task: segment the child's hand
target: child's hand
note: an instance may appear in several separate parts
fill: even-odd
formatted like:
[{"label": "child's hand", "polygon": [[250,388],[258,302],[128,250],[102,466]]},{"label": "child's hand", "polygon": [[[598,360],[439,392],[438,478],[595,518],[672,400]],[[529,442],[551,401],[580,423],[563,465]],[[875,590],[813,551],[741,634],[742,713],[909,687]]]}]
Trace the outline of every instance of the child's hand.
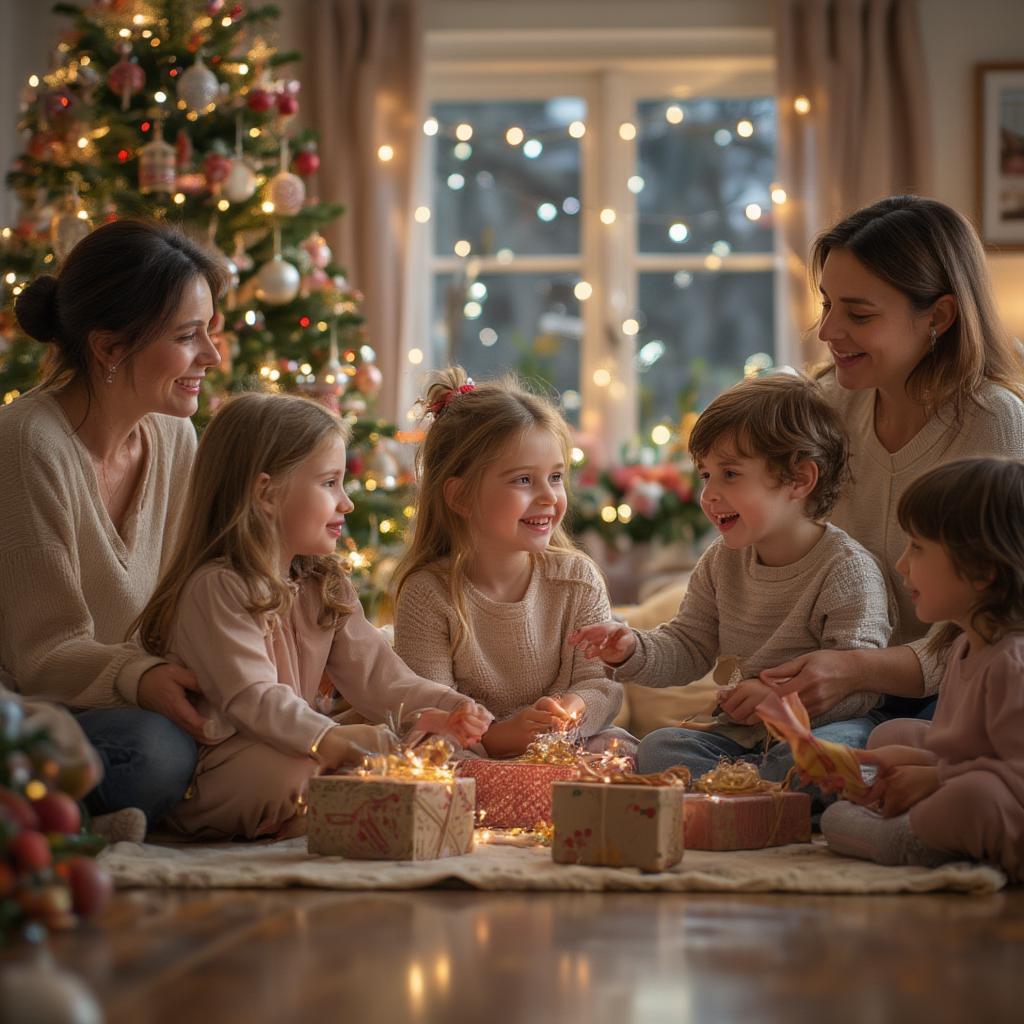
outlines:
[{"label": "child's hand", "polygon": [[348,726],[334,726],[325,733],[317,748],[316,757],[323,766],[329,769],[344,767],[354,767],[360,765],[367,754],[391,753],[398,750],[400,746],[398,738],[384,725],[350,725]]},{"label": "child's hand", "polygon": [[507,720],[492,724],[482,738],[482,744],[490,756],[495,758],[517,756],[525,752],[526,748],[537,736],[557,730],[561,720],[550,712],[532,706],[522,710]]},{"label": "child's hand", "polygon": [[935,755],[923,749],[904,745],[889,745],[868,750],[855,749],[853,752],[861,764],[877,766],[879,775],[884,775],[895,767],[909,765],[925,766],[934,765],[936,761]]},{"label": "child's hand", "polygon": [[482,705],[475,702],[467,702],[449,714],[446,721],[439,729],[431,730],[450,735],[457,741],[460,746],[467,747],[479,741],[486,732],[494,719],[493,715]]},{"label": "child's hand", "polygon": [[883,816],[888,817],[895,817],[905,812],[922,800],[933,794],[939,787],[937,768],[933,765],[899,765],[887,771],[876,783],[872,792],[880,797]]},{"label": "child's hand", "polygon": [[719,691],[721,696],[719,703],[722,710],[736,723],[747,725],[756,725],[761,723],[761,719],[755,713],[757,706],[775,690],[754,677],[730,687],[724,687]]},{"label": "child's hand", "polygon": [[534,703],[533,708],[552,714],[564,725],[576,724],[581,720],[586,708],[584,701],[576,694],[567,693],[554,696],[544,696]]},{"label": "child's hand", "polygon": [[621,622],[610,621],[584,627],[571,634],[568,640],[569,644],[581,650],[588,659],[600,658],[605,663],[612,666],[621,665],[630,658],[636,649],[637,643],[635,634],[629,626]]}]

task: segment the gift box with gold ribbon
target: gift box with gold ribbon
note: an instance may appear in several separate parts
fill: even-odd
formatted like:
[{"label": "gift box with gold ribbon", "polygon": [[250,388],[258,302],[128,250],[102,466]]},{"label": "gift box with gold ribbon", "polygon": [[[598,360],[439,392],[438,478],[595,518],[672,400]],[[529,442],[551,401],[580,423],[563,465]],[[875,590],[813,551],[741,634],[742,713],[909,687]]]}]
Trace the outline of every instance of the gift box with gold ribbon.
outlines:
[{"label": "gift box with gold ribbon", "polygon": [[811,799],[808,794],[788,791],[783,784],[761,779],[756,766],[747,762],[722,763],[693,783],[694,792],[685,794],[684,809],[686,844],[689,849],[717,851],[745,850],[811,842]]},{"label": "gift box with gold ribbon", "polygon": [[645,871],[663,871],[681,861],[684,851],[684,792],[688,774],[684,769],[652,775],[634,775],[623,772],[601,777],[594,773],[581,773],[582,777],[553,784],[553,821],[552,858],[557,863],[620,867],[635,867]]},{"label": "gift box with gold ribbon", "polygon": [[309,782],[307,848],[310,854],[337,855],[351,859],[422,860],[467,854],[473,849],[475,784],[471,778],[456,778],[441,740],[423,749],[369,757],[359,773],[313,777]]},{"label": "gift box with gold ribbon", "polygon": [[468,758],[457,763],[457,777],[475,779],[478,824],[488,828],[532,828],[541,823],[550,823],[552,811],[552,785],[556,782],[572,779],[584,763],[598,764],[613,763],[622,766],[633,766],[630,758],[585,754],[567,737],[556,734],[542,736],[534,741],[523,756],[510,760]]}]

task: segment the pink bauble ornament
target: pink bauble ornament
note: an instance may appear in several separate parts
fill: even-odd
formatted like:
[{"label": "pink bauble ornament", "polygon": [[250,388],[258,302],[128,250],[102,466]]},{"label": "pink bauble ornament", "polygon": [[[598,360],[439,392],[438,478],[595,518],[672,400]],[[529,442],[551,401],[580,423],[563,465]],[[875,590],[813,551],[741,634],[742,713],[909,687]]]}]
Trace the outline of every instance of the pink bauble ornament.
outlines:
[{"label": "pink bauble ornament", "polygon": [[270,305],[284,305],[292,301],[298,294],[301,282],[301,276],[298,270],[279,255],[275,255],[272,259],[263,265],[255,275],[255,292],[257,299]]},{"label": "pink bauble ornament", "polygon": [[207,184],[211,190],[215,192],[219,191],[219,187],[229,176],[233,163],[230,157],[225,153],[214,150],[207,154],[203,162],[203,170]]},{"label": "pink bauble ornament", "polygon": [[107,73],[107,83],[112,92],[122,99],[122,110],[127,110],[129,106],[133,95],[141,91],[145,84],[145,73],[139,64],[130,60],[127,52],[122,52],[121,58]]},{"label": "pink bauble ornament", "polygon": [[305,183],[298,176],[286,171],[280,171],[268,184],[268,197],[274,205],[275,212],[287,215],[294,215],[301,210],[306,197]]},{"label": "pink bauble ornament", "polygon": [[317,292],[322,291],[327,284],[329,279],[324,271],[318,268],[314,268],[307,274],[303,276],[301,288],[302,294],[307,295]]},{"label": "pink bauble ornament", "polygon": [[206,65],[201,56],[197,56],[195,61],[178,79],[176,90],[178,98],[185,103],[190,110],[203,111],[217,100],[220,94],[220,84],[216,76]]},{"label": "pink bauble ornament", "polygon": [[[330,264],[333,254],[325,238],[318,232],[307,237],[301,244],[302,250],[309,256],[312,266],[322,270]],[[326,274],[324,282],[326,284]]]},{"label": "pink bauble ornament", "polygon": [[358,391],[369,398],[378,394],[383,383],[383,373],[375,363],[363,362],[356,370],[353,382]]}]

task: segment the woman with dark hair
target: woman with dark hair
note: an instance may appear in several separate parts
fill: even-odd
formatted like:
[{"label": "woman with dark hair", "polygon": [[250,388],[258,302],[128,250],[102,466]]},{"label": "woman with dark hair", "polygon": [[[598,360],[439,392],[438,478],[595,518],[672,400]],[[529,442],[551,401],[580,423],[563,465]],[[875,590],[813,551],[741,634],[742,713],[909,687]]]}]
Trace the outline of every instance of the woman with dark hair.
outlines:
[{"label": "woman with dark hair", "polygon": [[889,649],[813,652],[762,673],[763,681],[777,683],[781,693],[797,692],[813,717],[853,692],[867,690],[890,696],[872,717],[824,727],[832,737],[861,747],[876,719],[912,715],[930,716],[944,667],[935,657],[895,567],[907,540],[896,516],[900,498],[917,478],[934,467],[957,459],[982,456],[1024,457],[1024,366],[1020,348],[999,323],[983,248],[973,227],[962,215],[938,201],[911,196],[889,197],[846,218],[816,239],[810,265],[823,305],[817,336],[828,345],[833,362],[818,375],[828,396],[841,413],[850,437],[852,479],[831,520],[875,554],[887,573],[899,606],[899,621]]},{"label": "woman with dark hair", "polygon": [[203,723],[186,697],[197,686],[192,674],[127,642],[127,628],[148,601],[174,540],[197,442],[192,422],[204,373],[220,361],[210,336],[226,272],[221,261],[172,228],[123,219],[98,228],[72,249],[56,277],[40,276],[18,298],[14,312],[27,334],[51,346],[44,383],[0,411],[0,462],[7,476],[0,492],[0,678],[20,693],[71,707],[104,764],[105,779],[85,800],[93,815],[137,807],[154,822],[181,798],[192,777]]}]

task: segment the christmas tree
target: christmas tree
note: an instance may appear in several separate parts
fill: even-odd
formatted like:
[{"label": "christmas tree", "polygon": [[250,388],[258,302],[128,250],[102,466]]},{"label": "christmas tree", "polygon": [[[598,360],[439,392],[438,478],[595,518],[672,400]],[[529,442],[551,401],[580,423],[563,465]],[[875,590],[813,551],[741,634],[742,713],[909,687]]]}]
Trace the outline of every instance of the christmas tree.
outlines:
[{"label": "christmas tree", "polygon": [[207,378],[198,418],[200,426],[229,392],[259,387],[309,394],[343,414],[353,425],[349,472],[357,511],[348,517],[350,563],[368,603],[380,597],[386,585],[387,551],[400,543],[410,517],[411,447],[394,425],[374,418],[373,404],[382,382],[360,311],[361,294],[349,286],[321,231],[343,208],[315,200],[309,184],[319,165],[315,132],[294,129],[301,85],[286,71],[299,55],[278,52],[272,42],[279,11],[273,6],[250,8],[224,0],[98,0],[90,5],[56,4],[71,23],[48,72],[31,76],[21,100],[25,149],[6,178],[21,204],[17,225],[0,230],[0,399],[7,404],[36,383],[45,348],[18,332],[12,301],[35,275],[55,272],[62,258],[95,224],[125,216],[144,216],[176,223],[220,249],[232,273],[232,286],[222,302],[224,326],[215,339],[223,361]]}]

